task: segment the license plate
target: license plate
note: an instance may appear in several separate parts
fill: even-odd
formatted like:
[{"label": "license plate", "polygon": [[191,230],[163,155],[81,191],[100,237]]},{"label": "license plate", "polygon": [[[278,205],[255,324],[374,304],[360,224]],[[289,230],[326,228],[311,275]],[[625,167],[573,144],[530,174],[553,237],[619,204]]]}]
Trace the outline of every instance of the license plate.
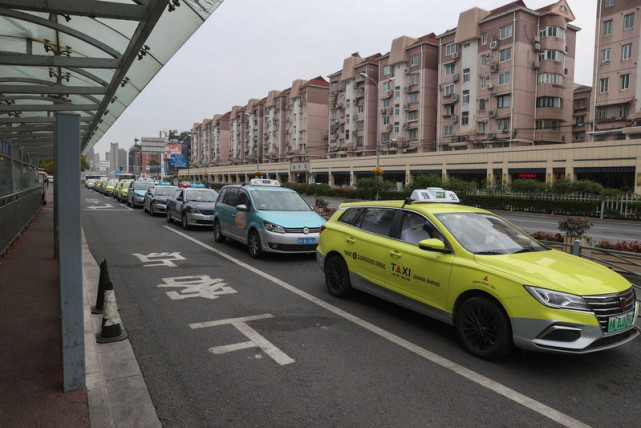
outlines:
[{"label": "license plate", "polygon": [[608,332],[616,331],[622,329],[626,328],[632,325],[634,320],[634,312],[629,312],[629,313],[617,316],[610,317],[608,324]]},{"label": "license plate", "polygon": [[298,238],[297,240],[297,244],[300,245],[305,245],[316,244],[316,238]]}]

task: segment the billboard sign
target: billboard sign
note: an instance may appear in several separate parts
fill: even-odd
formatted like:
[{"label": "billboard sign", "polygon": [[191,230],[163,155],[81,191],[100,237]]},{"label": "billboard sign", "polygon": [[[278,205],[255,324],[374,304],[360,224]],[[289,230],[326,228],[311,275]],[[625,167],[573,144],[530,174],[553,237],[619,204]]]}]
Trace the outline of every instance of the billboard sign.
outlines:
[{"label": "billboard sign", "polygon": [[187,165],[184,155],[180,154],[172,154],[171,157],[171,165],[175,167],[186,167]]},{"label": "billboard sign", "polygon": [[182,144],[167,144],[165,147],[165,152],[167,156],[176,155],[181,155],[182,153]]}]

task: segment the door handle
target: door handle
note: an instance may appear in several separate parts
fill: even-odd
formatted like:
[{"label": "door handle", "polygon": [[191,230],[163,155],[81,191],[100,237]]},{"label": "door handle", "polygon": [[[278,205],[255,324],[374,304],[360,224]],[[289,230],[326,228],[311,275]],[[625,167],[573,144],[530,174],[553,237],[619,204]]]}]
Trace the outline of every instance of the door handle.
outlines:
[{"label": "door handle", "polygon": [[352,237],[348,237],[347,236],[346,241],[351,244],[355,243],[355,239]]},{"label": "door handle", "polygon": [[390,256],[397,258],[399,258],[403,255],[400,252],[395,250],[391,250],[390,252]]}]

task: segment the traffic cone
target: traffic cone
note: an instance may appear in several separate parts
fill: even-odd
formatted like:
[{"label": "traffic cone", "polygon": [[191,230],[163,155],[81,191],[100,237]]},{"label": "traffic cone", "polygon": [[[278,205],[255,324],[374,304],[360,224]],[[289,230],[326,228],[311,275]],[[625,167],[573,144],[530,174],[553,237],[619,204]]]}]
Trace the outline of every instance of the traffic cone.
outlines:
[{"label": "traffic cone", "polygon": [[121,321],[119,317],[115,296],[112,283],[108,282],[105,287],[104,296],[104,306],[101,330],[101,332],[96,334],[96,339],[98,343],[103,343],[114,342],[124,340],[127,336],[126,332],[123,332],[121,328]]},{"label": "traffic cone", "polygon": [[106,284],[110,282],[107,264],[106,258],[100,265],[100,273],[99,280],[98,289],[95,306],[91,306],[91,314],[99,314],[103,313],[104,297],[104,293]]}]

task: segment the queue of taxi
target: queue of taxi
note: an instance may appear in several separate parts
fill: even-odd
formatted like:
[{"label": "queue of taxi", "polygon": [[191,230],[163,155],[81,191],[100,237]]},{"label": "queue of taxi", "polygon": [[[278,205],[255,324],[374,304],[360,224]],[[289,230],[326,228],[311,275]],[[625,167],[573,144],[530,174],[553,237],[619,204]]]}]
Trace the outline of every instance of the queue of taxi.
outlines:
[{"label": "queue of taxi", "polygon": [[[168,223],[178,222],[184,228],[198,227],[212,230],[215,243],[233,240],[246,245],[251,256],[258,259],[268,253],[300,254],[313,253],[324,276],[326,287],[331,296],[345,298],[357,289],[453,326],[462,347],[476,357],[492,360],[502,358],[516,348],[531,351],[568,354],[582,354],[614,348],[630,342],[639,336],[637,324],[639,309],[633,285],[625,278],[600,264],[547,247],[499,216],[489,211],[463,205],[454,192],[438,188],[418,189],[405,201],[375,201],[343,203],[327,222],[320,217],[298,193],[281,185],[277,180],[252,179],[249,183],[223,186],[219,192],[194,183],[173,186],[169,183],[134,181],[130,183],[127,204],[152,215],[165,214]],[[96,190],[107,186],[108,180],[98,180],[91,185]]]}]

